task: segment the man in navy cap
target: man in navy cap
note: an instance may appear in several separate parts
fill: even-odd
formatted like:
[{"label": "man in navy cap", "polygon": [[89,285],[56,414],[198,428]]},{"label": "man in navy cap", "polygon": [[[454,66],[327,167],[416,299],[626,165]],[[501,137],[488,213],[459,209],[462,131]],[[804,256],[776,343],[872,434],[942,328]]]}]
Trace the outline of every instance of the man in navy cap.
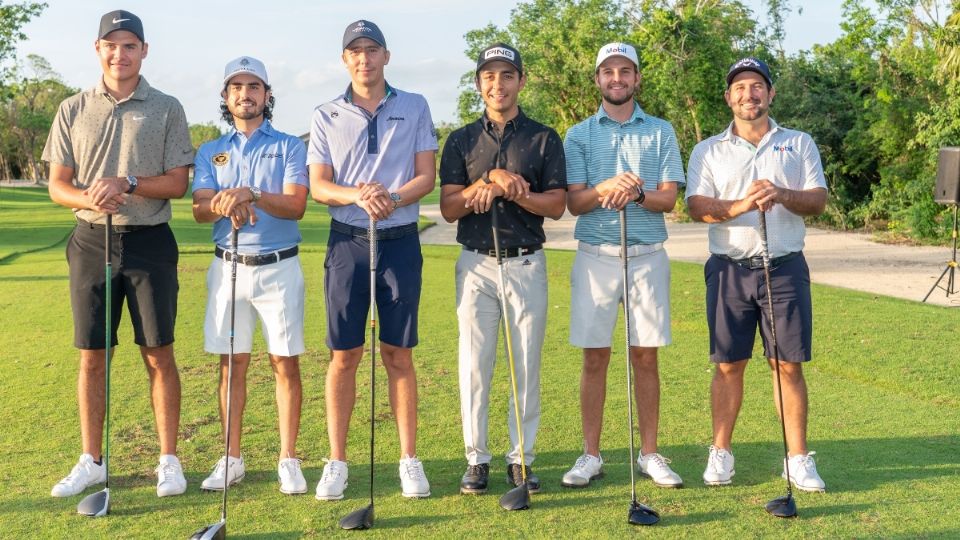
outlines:
[{"label": "man in navy cap", "polygon": [[313,199],[329,206],[332,219],[325,264],[325,295],[330,362],[326,379],[326,403],[330,455],[315,493],[320,500],[340,500],[347,484],[346,442],[350,418],[356,398],[356,372],[363,353],[370,299],[368,227],[375,220],[378,251],[376,287],[380,354],[388,375],[390,399],[399,434],[401,488],[404,497],[428,497],[431,491],[416,451],[417,417],[417,386],[412,352],[418,341],[417,319],[421,287],[422,258],[418,234],[418,201],[435,187],[435,153],[438,147],[428,105],[422,96],[398,90],[385,82],[384,69],[391,57],[381,30],[371,21],[359,20],[347,26],[342,39],[342,60],[352,80],[342,95],[314,109],[307,161]]},{"label": "man in navy cap", "polygon": [[[812,311],[809,271],[803,255],[805,231],[804,217],[822,214],[827,200],[826,184],[818,149],[809,134],[779,126],[769,115],[769,108],[776,93],[768,66],[759,59],[746,57],[733,64],[727,72],[725,98],[734,118],[726,130],[697,144],[690,154],[686,198],[691,218],[708,223],[710,258],[705,265],[707,320],[710,333],[710,358],[716,365],[711,387],[713,438],[703,479],[707,485],[730,485],[735,472],[731,445],[733,430],[742,402],[744,372],[752,353],[758,326],[774,382],[774,403],[778,403],[776,365],[778,356],[783,396],[783,417],[789,456],[783,467],[796,487],[807,492],[826,490],[807,445],[807,389],[801,366],[812,357]],[[766,212],[771,270],[769,285],[777,301],[776,318],[777,351],[772,349],[763,264],[758,212]]]},{"label": "man in navy cap", "polygon": [[157,492],[159,496],[183,494],[187,486],[176,453],[180,409],[180,385],[173,349],[178,287],[177,274],[178,247],[167,223],[171,217],[170,199],[183,197],[188,185],[188,171],[194,156],[183,109],[177,100],[151,87],[139,71],[148,51],[140,18],[122,9],[102,15],[95,45],[103,73],[95,87],[64,100],[53,122],[42,158],[50,163],[49,190],[52,201],[73,209],[78,223],[67,244],[75,345],[80,351],[78,400],[83,452],[74,470],[51,489],[54,497],[72,496],[106,479],[100,454],[105,406],[105,291],[104,260],[106,215],[112,215],[112,342],[116,346],[123,299],[127,298],[134,338],[149,375],[152,402],[160,443]]}]

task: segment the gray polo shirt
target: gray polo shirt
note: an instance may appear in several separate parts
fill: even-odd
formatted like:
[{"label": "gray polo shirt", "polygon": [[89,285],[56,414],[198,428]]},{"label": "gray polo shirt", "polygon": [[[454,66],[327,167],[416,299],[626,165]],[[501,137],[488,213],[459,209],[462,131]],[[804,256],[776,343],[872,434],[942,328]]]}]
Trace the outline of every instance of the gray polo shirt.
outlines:
[{"label": "gray polo shirt", "polygon": [[[379,182],[392,193],[414,178],[414,154],[425,151],[437,151],[438,145],[427,101],[421,95],[401,91],[387,85],[387,93],[373,114],[353,103],[351,88],[332,101],[315,108],[311,128],[307,164],[330,164],[334,171],[333,179],[336,184],[355,187],[359,182]],[[329,208],[332,219],[351,225],[366,228],[369,224],[369,216],[357,204]],[[396,209],[389,218],[377,223],[377,228],[387,228],[418,222],[419,204],[412,204]]]},{"label": "gray polo shirt", "polygon": [[[194,153],[183,108],[176,99],[155,89],[141,76],[138,86],[132,95],[120,101],[115,100],[107,91],[101,79],[95,88],[79,93],[63,101],[53,122],[42,156],[44,161],[74,168],[74,184],[82,189],[100,177],[158,176],[174,168],[192,165]],[[146,198],[133,194],[113,218],[114,223],[120,225],[154,225],[167,222],[172,218],[169,200]],[[95,211],[80,209],[75,211],[78,218],[95,223],[105,223],[105,215]]]}]

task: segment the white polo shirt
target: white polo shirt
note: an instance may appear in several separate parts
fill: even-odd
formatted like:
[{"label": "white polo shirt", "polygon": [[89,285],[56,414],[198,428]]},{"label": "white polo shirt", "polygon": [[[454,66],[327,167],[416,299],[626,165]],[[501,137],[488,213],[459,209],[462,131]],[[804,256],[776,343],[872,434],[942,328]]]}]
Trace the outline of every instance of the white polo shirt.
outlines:
[{"label": "white polo shirt", "polygon": [[[698,143],[691,152],[687,173],[686,199],[697,195],[724,200],[737,200],[745,197],[750,183],[757,179],[767,179],[778,186],[794,190],[806,190],[826,187],[819,151],[809,134],[781,127],[771,118],[769,131],[756,146],[732,133],[732,124],[723,132]],[[709,252],[736,258],[744,258],[762,255],[758,212],[748,212],[723,223],[710,224],[708,230]],[[805,228],[803,217],[788,211],[782,204],[777,204],[767,213],[768,247],[771,258],[802,250],[804,246]]]}]

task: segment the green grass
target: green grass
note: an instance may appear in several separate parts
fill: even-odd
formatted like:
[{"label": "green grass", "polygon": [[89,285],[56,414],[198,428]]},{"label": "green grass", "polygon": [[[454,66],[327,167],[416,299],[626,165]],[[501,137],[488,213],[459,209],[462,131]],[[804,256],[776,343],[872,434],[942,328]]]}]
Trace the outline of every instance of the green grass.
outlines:
[{"label": "green grass", "polygon": [[[607,476],[586,490],[561,489],[559,479],[581,451],[578,402],[579,352],[567,344],[571,252],[549,252],[550,306],[542,373],[542,418],[535,469],[545,485],[528,512],[507,513],[496,505],[504,489],[502,459],[493,460],[491,494],[474,498],[458,495],[458,481],[464,469],[457,383],[457,348],[453,275],[456,247],[424,247],[424,289],[421,312],[421,345],[415,350],[421,396],[419,450],[432,484],[432,498],[408,501],[400,496],[396,469],[398,446],[382,367],[377,378],[376,526],[368,535],[376,537],[618,537],[641,533],[652,537],[739,538],[782,537],[957,537],[960,533],[960,449],[960,369],[956,360],[960,311],[815,285],[815,360],[806,368],[811,394],[810,444],[829,489],[825,494],[797,493],[800,520],[777,520],[764,514],[762,503],[785,492],[779,472],[781,446],[767,369],[756,359],[748,370],[746,394],[733,445],[738,467],[733,486],[706,489],[700,481],[710,437],[707,346],[701,266],[673,263],[672,296],[674,344],[661,352],[661,449],[687,483],[685,490],[660,490],[641,480],[638,498],[662,512],[663,522],[641,532],[625,524],[629,498],[623,360],[616,340],[602,442]],[[208,229],[192,225],[186,201],[177,201],[174,229],[185,249],[181,258],[177,356],[183,387],[180,451],[190,484],[186,496],[156,499],[153,471],[158,455],[144,371],[124,321],[113,367],[113,509],[109,518],[92,520],[75,515],[79,497],[52,499],[48,490],[74,464],[80,447],[75,402],[76,369],[63,247],[55,233],[43,241],[29,224],[69,226],[70,213],[31,196],[4,192],[0,212],[0,246],[23,235],[25,247],[56,246],[0,262],[0,388],[0,407],[5,425],[0,436],[0,528],[4,536],[183,538],[219,517],[219,496],[199,493],[198,485],[222,450],[216,415],[216,361],[202,351],[202,320],[205,297],[204,273],[210,260]],[[369,373],[362,368],[350,440],[351,484],[343,502],[279,495],[274,477],[278,447],[272,377],[263,353],[251,369],[243,447],[248,476],[230,495],[229,531],[250,538],[292,538],[337,535],[337,519],[366,503]],[[319,477],[327,447],[322,385],[329,357],[324,346],[322,279],[324,219],[318,204],[311,203],[304,225],[308,352],[302,357],[304,404],[299,449],[311,491]],[[499,362],[491,408],[491,448],[499,455],[507,448],[505,417],[508,374]],[[9,215],[21,215],[21,225],[10,226]]]}]

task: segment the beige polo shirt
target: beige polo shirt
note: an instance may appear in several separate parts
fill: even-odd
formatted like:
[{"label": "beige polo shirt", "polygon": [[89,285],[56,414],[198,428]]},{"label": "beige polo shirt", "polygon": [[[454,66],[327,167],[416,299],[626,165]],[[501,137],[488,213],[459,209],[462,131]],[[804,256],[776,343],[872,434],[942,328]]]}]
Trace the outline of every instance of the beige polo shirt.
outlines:
[{"label": "beige polo shirt", "polygon": [[[42,156],[42,160],[73,168],[75,172],[74,185],[84,188],[100,177],[158,176],[172,169],[192,165],[194,153],[183,108],[177,100],[151,87],[142,75],[133,95],[118,102],[107,91],[101,79],[95,88],[77,94],[63,101],[53,122]],[[112,221],[118,225],[154,225],[167,222],[172,218],[169,200],[147,198],[132,194]],[[95,223],[105,223],[105,214],[85,209],[74,210],[78,218]]]}]

